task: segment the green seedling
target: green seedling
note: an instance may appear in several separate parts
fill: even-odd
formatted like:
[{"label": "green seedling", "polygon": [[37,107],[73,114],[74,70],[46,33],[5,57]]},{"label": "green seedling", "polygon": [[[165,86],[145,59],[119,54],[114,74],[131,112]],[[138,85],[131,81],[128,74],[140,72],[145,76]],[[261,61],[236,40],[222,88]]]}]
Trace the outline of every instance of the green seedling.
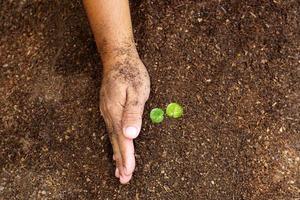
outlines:
[{"label": "green seedling", "polygon": [[161,123],[164,119],[164,111],[162,109],[158,108],[155,108],[151,110],[150,114],[150,118],[153,124],[154,123]]},{"label": "green seedling", "polygon": [[173,118],[180,118],[183,114],[183,110],[182,106],[177,103],[170,103],[167,107],[166,112],[167,116]]}]

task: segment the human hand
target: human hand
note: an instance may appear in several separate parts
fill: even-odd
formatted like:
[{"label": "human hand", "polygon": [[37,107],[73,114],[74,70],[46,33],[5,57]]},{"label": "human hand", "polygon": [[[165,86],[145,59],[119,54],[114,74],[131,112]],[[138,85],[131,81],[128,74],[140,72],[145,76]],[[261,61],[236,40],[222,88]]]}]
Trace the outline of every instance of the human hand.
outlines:
[{"label": "human hand", "polygon": [[145,103],[149,97],[150,89],[150,81],[148,73],[144,65],[136,52],[120,50],[116,57],[104,63],[104,74],[100,94],[100,110],[106,124],[113,150],[113,159],[115,160],[116,164],[115,176],[121,180],[119,181],[123,184],[127,183],[131,179],[135,166],[135,161],[133,139],[137,137],[141,129],[142,119],[142,115]]}]

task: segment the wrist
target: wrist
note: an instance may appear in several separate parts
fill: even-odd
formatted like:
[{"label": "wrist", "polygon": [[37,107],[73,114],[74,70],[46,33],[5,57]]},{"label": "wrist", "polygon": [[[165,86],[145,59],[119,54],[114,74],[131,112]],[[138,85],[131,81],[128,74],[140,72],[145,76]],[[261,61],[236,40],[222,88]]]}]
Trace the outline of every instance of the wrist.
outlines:
[{"label": "wrist", "polygon": [[130,53],[134,53],[136,52],[136,48],[135,43],[133,37],[125,37],[125,38],[105,39],[101,40],[103,41],[96,42],[97,44],[98,50],[101,56],[102,62],[105,62],[110,60],[116,57],[122,56],[122,55]]},{"label": "wrist", "polygon": [[104,70],[106,71],[113,66],[114,66],[115,63],[130,57],[130,59],[137,58],[139,58],[139,56],[135,45],[134,42],[125,42],[121,44],[107,44],[101,45],[101,49],[100,47],[99,49]]}]

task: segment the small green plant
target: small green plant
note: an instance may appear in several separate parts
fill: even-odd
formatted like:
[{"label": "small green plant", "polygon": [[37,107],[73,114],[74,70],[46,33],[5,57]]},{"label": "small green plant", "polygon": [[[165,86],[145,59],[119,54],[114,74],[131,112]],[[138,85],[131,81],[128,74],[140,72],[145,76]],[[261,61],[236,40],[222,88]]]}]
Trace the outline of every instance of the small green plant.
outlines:
[{"label": "small green plant", "polygon": [[167,107],[166,112],[167,116],[173,118],[180,118],[183,114],[183,110],[182,106],[177,103],[170,103]]},{"label": "small green plant", "polygon": [[[180,118],[183,114],[183,107],[177,103],[171,103],[167,106],[166,111],[166,115],[171,118]],[[160,108],[155,108],[151,110],[150,114],[150,118],[153,124],[154,123],[161,123],[164,119],[164,111]]]},{"label": "small green plant", "polygon": [[158,108],[155,108],[151,110],[150,114],[150,118],[153,124],[154,123],[161,123],[164,119],[164,111],[162,109]]}]

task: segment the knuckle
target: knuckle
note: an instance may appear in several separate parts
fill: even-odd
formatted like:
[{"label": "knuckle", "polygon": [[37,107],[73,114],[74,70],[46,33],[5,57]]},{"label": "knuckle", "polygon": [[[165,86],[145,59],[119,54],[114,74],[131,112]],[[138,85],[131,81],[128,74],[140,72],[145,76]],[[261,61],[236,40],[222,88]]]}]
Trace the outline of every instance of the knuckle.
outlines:
[{"label": "knuckle", "polygon": [[142,90],[135,91],[129,94],[133,97],[132,100],[130,100],[129,105],[132,106],[136,106],[143,107],[149,96],[150,92],[149,90],[144,90],[146,89]]},{"label": "knuckle", "polygon": [[108,112],[112,112],[115,108],[115,106],[111,103],[107,103],[106,105]]},{"label": "knuckle", "polygon": [[107,130],[109,134],[112,134],[113,132],[113,127],[110,121],[106,118],[104,118],[105,123],[106,127]]},{"label": "knuckle", "polygon": [[137,120],[141,120],[142,118],[141,113],[139,112],[125,112],[124,115],[124,120],[129,121]]},{"label": "knuckle", "polygon": [[121,123],[120,121],[114,121],[113,124],[113,132],[116,134],[118,134],[122,132]]},{"label": "knuckle", "polygon": [[109,104],[111,105],[107,105],[107,112],[109,113],[113,120],[117,120],[117,119],[121,118],[123,110],[123,107],[121,105],[115,104]]},{"label": "knuckle", "polygon": [[122,161],[121,157],[119,156],[115,156],[115,161],[117,166],[120,166]]}]

